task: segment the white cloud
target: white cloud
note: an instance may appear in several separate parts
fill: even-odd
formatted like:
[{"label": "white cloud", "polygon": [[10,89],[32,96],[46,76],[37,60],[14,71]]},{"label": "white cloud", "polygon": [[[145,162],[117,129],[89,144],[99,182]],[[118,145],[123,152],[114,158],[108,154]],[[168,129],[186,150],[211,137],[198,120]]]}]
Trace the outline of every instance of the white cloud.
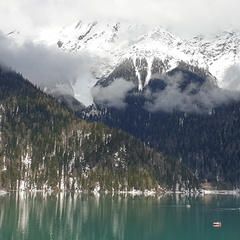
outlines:
[{"label": "white cloud", "polygon": [[222,83],[223,81],[223,83],[221,87],[224,89],[227,89],[233,91],[237,90],[240,91],[240,66],[238,65],[233,65],[226,69],[224,75]]},{"label": "white cloud", "polygon": [[130,82],[125,80],[121,78],[117,79],[115,79],[111,84],[105,87],[103,87],[99,85],[95,86],[92,90],[92,94],[95,102],[106,107],[114,107],[120,109],[125,107],[126,106],[125,99],[127,92],[131,90],[134,86],[133,82]]},{"label": "white cloud", "polygon": [[[142,92],[136,92],[132,94],[137,98],[140,97],[142,102],[144,98],[144,105],[141,106],[147,111],[152,112],[164,111],[169,112],[176,110],[186,112],[202,113],[226,103],[226,104],[233,100],[239,100],[240,95],[236,92],[220,89],[214,85],[211,79],[207,80],[203,83],[193,81],[186,86],[182,74],[178,73],[172,76],[166,76],[160,80],[166,82],[166,88],[159,90],[154,89],[153,92],[149,87]],[[99,85],[95,86],[92,91],[94,102],[105,107],[113,107],[119,109],[123,109],[128,105],[126,97],[129,91],[136,87],[133,83],[120,78],[115,80],[105,87]],[[182,90],[180,86],[185,86]]]},{"label": "white cloud", "polygon": [[[144,108],[148,111],[152,112],[165,111],[167,112],[175,110],[179,110],[185,112],[194,112],[198,113],[205,112],[206,110],[214,108],[222,104],[227,103],[233,100],[239,100],[239,94],[236,92],[232,92],[227,90],[223,90],[213,85],[210,80],[206,80],[206,82],[202,85],[197,83],[197,82],[189,84],[187,88],[183,92],[180,88],[181,82],[184,82],[182,74],[177,74],[166,78],[165,80],[167,83],[166,89],[152,93],[150,90],[145,91],[144,96],[146,100]],[[198,91],[193,94],[194,89]]]},{"label": "white cloud", "polygon": [[21,73],[26,78],[36,85],[41,86],[47,86],[52,87],[57,84],[67,83],[70,87],[77,79],[81,81],[81,78],[85,78],[85,77],[89,72],[89,57],[83,55],[79,55],[67,54],[58,50],[58,49],[35,44],[28,42],[20,46],[16,45],[13,41],[0,33],[0,64],[8,66]]}]

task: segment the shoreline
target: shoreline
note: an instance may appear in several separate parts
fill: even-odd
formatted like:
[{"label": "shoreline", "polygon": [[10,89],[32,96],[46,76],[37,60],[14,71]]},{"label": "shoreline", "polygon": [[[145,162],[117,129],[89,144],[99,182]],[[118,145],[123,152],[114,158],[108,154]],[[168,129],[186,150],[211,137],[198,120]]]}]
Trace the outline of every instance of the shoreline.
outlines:
[{"label": "shoreline", "polygon": [[134,189],[127,191],[105,191],[97,190],[99,191],[93,190],[65,190],[67,189],[61,190],[45,189],[41,190],[33,189],[29,189],[21,190],[23,189],[15,190],[11,190],[7,191],[3,189],[0,189],[0,196],[6,195],[12,193],[10,192],[27,193],[57,193],[76,193],[91,194],[95,195],[106,194],[120,194],[136,196],[156,196],[170,194],[174,194],[195,195],[203,195],[201,196],[208,195],[240,195],[240,190],[210,190],[200,189],[193,191],[175,191],[167,190],[163,191],[147,190],[141,191],[143,190],[138,190]]}]

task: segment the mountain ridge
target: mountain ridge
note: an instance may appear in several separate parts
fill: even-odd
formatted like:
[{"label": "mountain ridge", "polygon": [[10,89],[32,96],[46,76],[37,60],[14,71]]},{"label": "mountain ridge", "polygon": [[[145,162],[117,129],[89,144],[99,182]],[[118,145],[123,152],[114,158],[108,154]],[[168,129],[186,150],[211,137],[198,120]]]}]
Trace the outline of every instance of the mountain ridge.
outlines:
[{"label": "mountain ridge", "polygon": [[[61,29],[47,28],[38,30],[38,37],[32,40],[37,44],[42,44],[53,47],[70,54],[89,57],[88,81],[79,77],[75,82],[69,83],[73,89],[74,95],[79,101],[87,104],[92,103],[92,98],[87,101],[78,93],[86,92],[90,93],[91,89],[99,80],[108,76],[120,65],[128,59],[132,60],[135,66],[134,72],[138,78],[139,74],[137,64],[138,59],[145,59],[147,73],[145,81],[147,84],[151,77],[151,69],[154,67],[153,62],[155,58],[166,63],[164,70],[166,72],[178,67],[179,63],[183,62],[187,65],[203,69],[214,77],[219,87],[224,89],[235,90],[240,88],[237,80],[236,73],[240,72],[240,34],[238,30],[234,30],[224,31],[218,35],[209,37],[199,36],[186,39],[178,36],[163,28],[158,26],[151,28],[142,24],[123,21],[78,21],[72,25],[66,26]],[[140,80],[138,89],[143,89]],[[16,31],[17,38],[20,34]],[[11,35],[14,37],[14,31]]]},{"label": "mountain ridge", "polygon": [[[216,78],[216,81],[219,87],[224,88],[238,89],[238,84],[235,80],[234,87],[229,83],[231,76],[227,75],[228,71],[233,66],[240,66],[240,33],[236,30],[224,31],[219,35],[212,37],[197,36],[189,39],[184,39],[179,37],[160,27],[156,27],[150,30],[144,25],[118,21],[114,22],[108,21],[96,22],[87,22],[79,21],[77,24],[63,28],[59,33],[52,36],[54,40],[43,34],[42,37],[36,40],[48,44],[58,46],[60,50],[76,54],[90,54],[93,58],[91,67],[92,77],[91,88],[97,83],[98,79],[105,78],[127,59],[132,59],[135,66],[135,73],[138,77],[138,70],[136,66],[138,59],[145,59],[148,74],[145,80],[146,84],[150,80],[151,76],[151,69],[153,64],[154,58],[159,58],[162,62],[166,62],[165,67],[165,72],[169,71],[178,66],[181,61],[194,67],[202,68]],[[139,89],[142,89],[141,81],[139,81]]]}]

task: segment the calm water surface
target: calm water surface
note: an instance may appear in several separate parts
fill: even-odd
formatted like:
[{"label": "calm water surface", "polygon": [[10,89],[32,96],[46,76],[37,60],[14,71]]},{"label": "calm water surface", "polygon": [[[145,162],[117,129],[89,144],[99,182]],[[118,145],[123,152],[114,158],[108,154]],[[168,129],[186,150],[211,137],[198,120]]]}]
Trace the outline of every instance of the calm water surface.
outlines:
[{"label": "calm water surface", "polygon": [[[122,239],[131,240],[153,240],[157,239],[164,240],[240,240],[240,196],[207,195],[203,196],[169,195],[158,197],[151,197],[115,195],[102,195],[98,196],[79,194],[66,194],[62,193],[58,194],[28,193],[11,193],[0,197],[0,239],[5,240],[96,240],[118,240]],[[222,228],[216,228],[212,226],[213,221],[222,221]],[[190,204],[190,208],[185,207]]]}]

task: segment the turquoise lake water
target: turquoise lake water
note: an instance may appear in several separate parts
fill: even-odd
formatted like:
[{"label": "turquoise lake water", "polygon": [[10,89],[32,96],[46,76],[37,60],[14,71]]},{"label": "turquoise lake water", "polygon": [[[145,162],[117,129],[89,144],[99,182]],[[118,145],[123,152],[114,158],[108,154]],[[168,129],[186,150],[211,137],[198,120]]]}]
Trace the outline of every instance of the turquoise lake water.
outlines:
[{"label": "turquoise lake water", "polygon": [[[28,193],[11,193],[6,195],[0,196],[0,240],[96,240],[121,240],[119,239],[133,240],[240,240],[240,196],[236,195],[211,195],[199,196],[177,195],[167,195],[156,197],[113,195],[101,195],[97,196],[91,195],[62,193],[58,194]],[[222,225],[219,229],[212,226],[214,221],[221,221]]]}]

